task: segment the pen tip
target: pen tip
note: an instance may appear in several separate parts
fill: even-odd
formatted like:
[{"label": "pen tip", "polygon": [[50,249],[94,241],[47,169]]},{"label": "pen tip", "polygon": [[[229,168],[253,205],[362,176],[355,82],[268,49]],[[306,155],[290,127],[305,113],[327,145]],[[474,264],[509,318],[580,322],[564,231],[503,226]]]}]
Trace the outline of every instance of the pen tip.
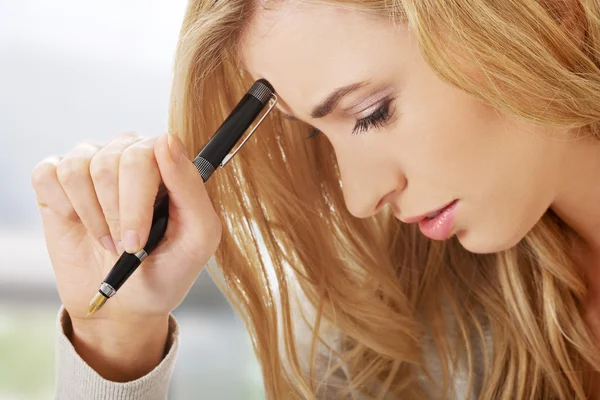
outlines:
[{"label": "pen tip", "polygon": [[87,318],[91,315],[93,314],[101,308],[105,303],[107,299],[107,298],[100,293],[97,293],[91,301],[90,301],[87,314],[85,318]]}]

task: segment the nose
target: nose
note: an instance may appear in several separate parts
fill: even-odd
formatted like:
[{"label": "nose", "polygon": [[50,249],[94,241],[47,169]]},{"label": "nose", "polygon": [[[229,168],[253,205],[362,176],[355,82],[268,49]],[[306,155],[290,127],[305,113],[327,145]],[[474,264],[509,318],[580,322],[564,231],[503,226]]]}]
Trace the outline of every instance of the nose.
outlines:
[{"label": "nose", "polygon": [[402,192],[406,185],[406,179],[398,165],[392,160],[381,159],[381,154],[368,155],[364,151],[354,152],[336,151],[336,155],[341,177],[343,194],[348,211],[357,218],[366,218],[374,215],[387,203],[392,203]]}]

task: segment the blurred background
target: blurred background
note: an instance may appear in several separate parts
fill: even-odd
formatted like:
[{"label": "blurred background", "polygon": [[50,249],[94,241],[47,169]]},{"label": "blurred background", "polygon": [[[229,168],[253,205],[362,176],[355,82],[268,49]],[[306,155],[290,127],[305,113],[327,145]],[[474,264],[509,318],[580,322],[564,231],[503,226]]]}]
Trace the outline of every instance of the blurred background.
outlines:
[{"label": "blurred background", "polygon": [[[30,173],[36,163],[49,155],[65,153],[79,142],[89,139],[104,142],[121,131],[135,130],[146,136],[156,136],[166,130],[167,112],[172,59],[186,0],[105,0],[96,2],[76,0],[0,0],[0,255],[0,400],[28,400],[53,398],[55,321],[60,304],[46,250],[33,191],[30,185]],[[175,313],[181,327],[181,345],[168,399],[264,399],[260,374],[246,331],[208,275],[203,273],[182,305]]]}]

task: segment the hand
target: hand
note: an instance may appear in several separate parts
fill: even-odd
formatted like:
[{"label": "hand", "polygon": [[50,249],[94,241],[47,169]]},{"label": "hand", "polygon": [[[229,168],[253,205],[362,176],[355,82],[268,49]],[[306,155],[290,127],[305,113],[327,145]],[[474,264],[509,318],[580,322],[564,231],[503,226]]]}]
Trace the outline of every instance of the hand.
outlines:
[{"label": "hand", "polygon": [[[220,241],[222,224],[210,201],[199,173],[186,155],[181,141],[174,136],[165,134],[157,138],[143,138],[133,132],[119,135],[103,146],[81,144],[63,157],[51,157],[38,164],[32,174],[32,184],[35,190],[41,214],[48,251],[56,278],[59,295],[72,320],[74,335],[82,339],[99,340],[125,339],[131,331],[138,336],[145,333],[144,326],[162,324],[166,336],[167,316],[184,298],[201,270],[216,250]],[[162,181],[169,197],[169,223],[162,241],[115,295],[102,308],[88,319],[84,319],[90,299],[97,293],[99,285],[113,266],[123,248],[131,254],[139,250],[146,244],[151,224],[154,202]],[[121,344],[109,343],[113,347]]]}]

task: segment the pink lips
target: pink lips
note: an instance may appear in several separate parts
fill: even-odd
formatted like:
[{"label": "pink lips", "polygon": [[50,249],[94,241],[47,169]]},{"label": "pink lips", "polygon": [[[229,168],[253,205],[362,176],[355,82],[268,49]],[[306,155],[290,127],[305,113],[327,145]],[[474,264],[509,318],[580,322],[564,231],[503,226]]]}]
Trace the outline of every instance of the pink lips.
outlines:
[{"label": "pink lips", "polygon": [[[454,200],[454,201],[440,209],[420,216],[401,220],[406,223],[419,223],[419,228],[424,235],[434,240],[445,240],[450,237],[454,228],[455,215],[457,207],[458,200]],[[428,218],[427,215],[440,212],[434,218]]]}]

